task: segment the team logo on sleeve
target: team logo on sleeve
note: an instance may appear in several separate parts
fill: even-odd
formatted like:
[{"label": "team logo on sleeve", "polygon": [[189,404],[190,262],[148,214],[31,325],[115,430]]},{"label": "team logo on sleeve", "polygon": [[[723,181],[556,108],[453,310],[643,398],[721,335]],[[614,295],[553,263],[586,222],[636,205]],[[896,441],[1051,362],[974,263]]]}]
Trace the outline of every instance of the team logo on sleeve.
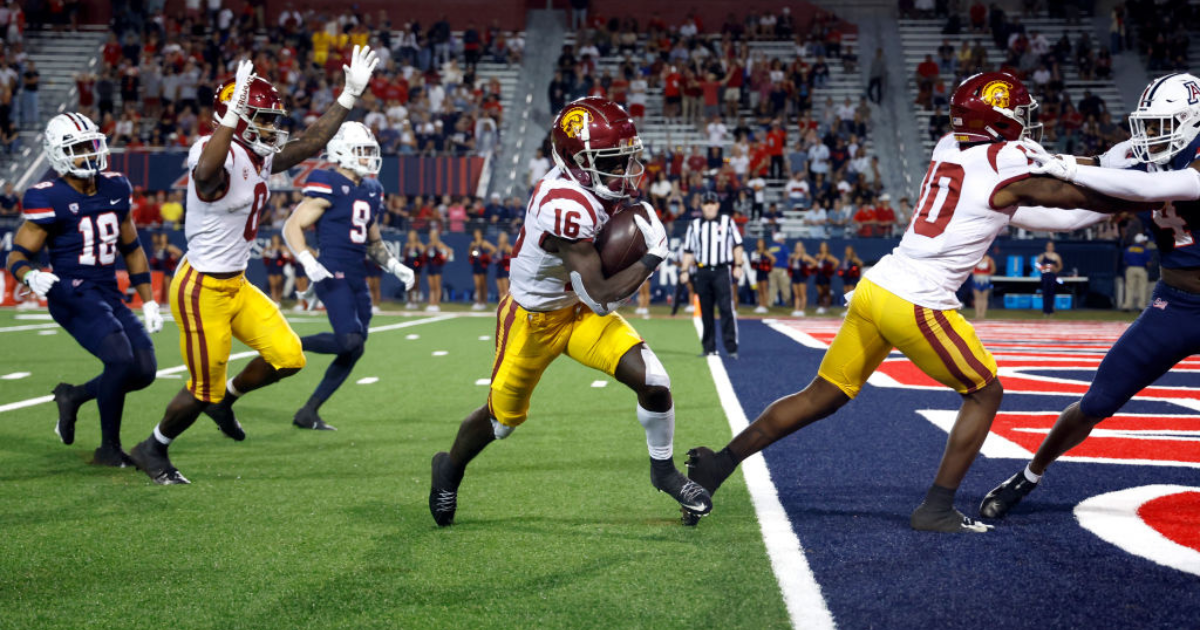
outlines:
[{"label": "team logo on sleeve", "polygon": [[68,207],[69,207],[70,212],[73,214],[78,214],[80,208],[78,203],[70,203]]},{"label": "team logo on sleeve", "polygon": [[995,107],[1006,109],[1010,107],[1012,85],[1007,82],[998,80],[990,82],[984,86],[980,95],[983,101]]},{"label": "team logo on sleeve", "polygon": [[580,136],[586,127],[588,114],[586,110],[582,108],[576,108],[565,113],[562,118],[561,125],[562,130],[568,137],[573,138]]}]

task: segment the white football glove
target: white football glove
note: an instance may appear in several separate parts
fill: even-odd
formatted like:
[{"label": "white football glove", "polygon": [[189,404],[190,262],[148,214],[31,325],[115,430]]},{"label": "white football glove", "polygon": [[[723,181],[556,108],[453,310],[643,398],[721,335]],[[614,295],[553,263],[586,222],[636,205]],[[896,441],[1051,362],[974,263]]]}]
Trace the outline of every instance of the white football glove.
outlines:
[{"label": "white football glove", "polygon": [[234,91],[228,103],[226,112],[219,122],[222,127],[237,128],[240,117],[248,113],[247,105],[250,85],[254,77],[254,63],[249,60],[244,60],[239,63],[236,71]]},{"label": "white football glove", "polygon": [[352,53],[350,66],[343,65],[345,76],[344,88],[336,101],[347,109],[353,109],[356,100],[366,88],[371,78],[372,73],[379,61],[375,52],[371,50],[369,46],[355,46]]},{"label": "white football glove", "polygon": [[392,258],[389,262],[387,270],[400,280],[404,285],[406,291],[410,291],[415,282],[415,275],[413,270],[396,259]]},{"label": "white football glove", "polygon": [[1069,182],[1073,182],[1077,171],[1077,161],[1075,156],[1071,155],[1047,155],[1044,160],[1039,156],[1032,156],[1036,164],[1030,168],[1030,173],[1034,175],[1045,175]]},{"label": "white football glove", "polygon": [[41,298],[45,298],[48,292],[55,283],[59,281],[59,277],[52,273],[43,271],[36,269],[32,269],[26,273],[22,280],[33,292]]},{"label": "white football glove", "polygon": [[316,260],[311,251],[306,250],[299,253],[296,258],[302,265],[310,282],[310,289],[315,290],[315,283],[334,277],[332,273],[320,263]]},{"label": "white football glove", "polygon": [[1099,166],[1106,168],[1125,169],[1139,163],[1132,155],[1131,140],[1126,140],[1115,145],[1098,158]]},{"label": "white football glove", "polygon": [[158,303],[154,301],[144,302],[142,307],[145,327],[149,333],[156,333],[162,331],[164,324],[164,320],[160,312],[160,307]]},{"label": "white football glove", "polygon": [[635,214],[634,219],[636,224],[643,236],[649,255],[654,255],[664,260],[670,255],[668,238],[665,229],[653,208],[647,204],[643,203],[650,220],[643,219],[640,214]]}]

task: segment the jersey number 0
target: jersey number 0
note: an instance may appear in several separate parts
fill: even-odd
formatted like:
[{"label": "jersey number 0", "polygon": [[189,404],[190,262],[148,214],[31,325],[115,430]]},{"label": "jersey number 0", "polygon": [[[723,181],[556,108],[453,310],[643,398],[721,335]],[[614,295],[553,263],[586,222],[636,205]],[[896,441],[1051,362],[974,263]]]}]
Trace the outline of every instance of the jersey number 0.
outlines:
[{"label": "jersey number 0", "polygon": [[959,164],[943,162],[931,166],[922,191],[918,211],[914,214],[910,228],[917,234],[930,238],[935,238],[944,232],[955,211],[960,198],[965,172]]}]

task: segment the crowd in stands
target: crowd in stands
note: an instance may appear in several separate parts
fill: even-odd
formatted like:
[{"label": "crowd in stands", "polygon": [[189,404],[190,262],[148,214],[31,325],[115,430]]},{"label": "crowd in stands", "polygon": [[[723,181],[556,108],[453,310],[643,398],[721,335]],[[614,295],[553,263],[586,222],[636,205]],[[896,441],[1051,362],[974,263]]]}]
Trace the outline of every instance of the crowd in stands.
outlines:
[{"label": "crowd in stands", "polygon": [[[22,4],[13,0],[4,0],[0,8],[0,38],[3,42],[0,52],[0,150],[8,154],[20,149],[19,128],[36,128],[39,123],[39,89],[41,85],[41,78],[34,62],[29,59],[24,47],[24,36],[27,20]],[[62,10],[43,16],[55,28],[61,28],[74,22],[76,12],[73,7],[69,12],[60,1],[57,6]]]},{"label": "crowd in stands", "polygon": [[[655,11],[644,24],[632,17],[607,16],[592,12],[576,17],[575,44],[563,47],[549,91],[550,108],[556,111],[572,99],[587,95],[605,96],[627,107],[642,129],[659,124],[657,116],[646,120],[650,90],[662,93],[662,123],[691,125],[706,137],[705,143],[689,146],[648,146],[643,190],[669,223],[681,217],[698,216],[701,193],[718,191],[725,212],[732,213],[741,226],[755,221],[768,228],[779,223],[785,211],[799,211],[804,217],[849,208],[851,220],[861,208],[875,208],[883,191],[877,161],[864,150],[872,113],[865,98],[835,103],[831,96],[816,100],[816,90],[827,86],[833,62],[849,72],[857,71],[857,52],[844,42],[844,26],[835,15],[820,11],[800,22],[785,7],[777,11],[750,11],[741,18],[732,13],[714,30],[692,12],[679,24],[667,25]],[[792,53],[782,58],[751,52],[750,41],[789,41]],[[890,227],[863,229],[864,235],[891,235]],[[531,175],[544,172],[531,167]]]},{"label": "crowd in stands", "polygon": [[241,1],[239,9],[230,2],[209,2],[216,10],[190,10],[181,15],[163,13],[163,2],[147,3],[137,12],[132,2],[114,16],[114,28],[103,48],[99,70],[76,75],[80,111],[93,117],[109,136],[111,147],[186,147],[211,127],[213,90],[232,78],[233,61],[252,54],[258,73],[279,88],[290,116],[283,123],[290,132],[304,129],[334,102],[340,89],[342,66],[355,45],[370,45],[382,60],[370,85],[351,117],[371,126],[386,154],[449,155],[486,155],[498,145],[502,111],[499,81],[477,79],[476,68],[479,60],[518,64],[524,49],[523,37],[495,26],[481,28],[471,21],[455,25],[466,29],[456,33],[445,16],[427,28],[418,23],[393,24],[385,10],[373,14],[344,9],[325,12],[295,10],[289,2],[274,23],[266,23],[261,5]]},{"label": "crowd in stands", "polygon": [[1198,13],[1187,0],[1128,0],[1115,6],[1112,13],[1112,26],[1110,30],[1110,48],[1114,54],[1126,49],[1134,49],[1145,56],[1148,70],[1156,75],[1170,71],[1188,72],[1192,70],[1189,66],[1188,52],[1190,45],[1189,29],[1197,27]]},{"label": "crowd in stands", "polygon": [[[977,0],[963,14],[960,10],[950,14],[943,32],[948,35],[975,35],[971,39],[963,38],[957,48],[948,37],[917,66],[915,79],[918,87],[917,105],[933,112],[928,131],[930,139],[937,139],[949,131],[948,100],[961,79],[982,71],[1003,70],[1019,76],[1038,102],[1037,119],[1044,124],[1042,142],[1055,153],[1095,154],[1129,137],[1122,120],[1114,120],[1103,98],[1086,89],[1081,92],[1067,92],[1065,82],[1066,68],[1072,68],[1081,81],[1104,81],[1112,78],[1112,50],[1083,31],[1074,42],[1065,32],[1055,41],[1036,29],[1026,27],[1018,15],[1010,15],[994,3],[988,6]],[[1041,10],[1037,3],[1027,3],[1026,12]],[[943,75],[953,76],[948,82]]]}]

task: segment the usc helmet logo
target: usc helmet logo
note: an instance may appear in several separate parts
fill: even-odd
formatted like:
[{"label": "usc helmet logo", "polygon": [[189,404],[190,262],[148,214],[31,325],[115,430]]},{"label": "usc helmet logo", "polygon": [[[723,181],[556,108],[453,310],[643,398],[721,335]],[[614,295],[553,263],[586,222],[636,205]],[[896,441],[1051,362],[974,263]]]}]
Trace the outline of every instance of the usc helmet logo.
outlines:
[{"label": "usc helmet logo", "polygon": [[1006,109],[1010,108],[1012,85],[1007,82],[998,80],[990,82],[983,87],[980,97],[986,103],[995,107]]},{"label": "usc helmet logo", "polygon": [[570,138],[575,138],[581,135],[587,123],[588,114],[586,110],[581,108],[577,108],[564,113],[560,125],[563,132]]},{"label": "usc helmet logo", "polygon": [[229,102],[236,87],[236,82],[230,82],[223,87],[219,94],[219,101],[225,103]]}]

